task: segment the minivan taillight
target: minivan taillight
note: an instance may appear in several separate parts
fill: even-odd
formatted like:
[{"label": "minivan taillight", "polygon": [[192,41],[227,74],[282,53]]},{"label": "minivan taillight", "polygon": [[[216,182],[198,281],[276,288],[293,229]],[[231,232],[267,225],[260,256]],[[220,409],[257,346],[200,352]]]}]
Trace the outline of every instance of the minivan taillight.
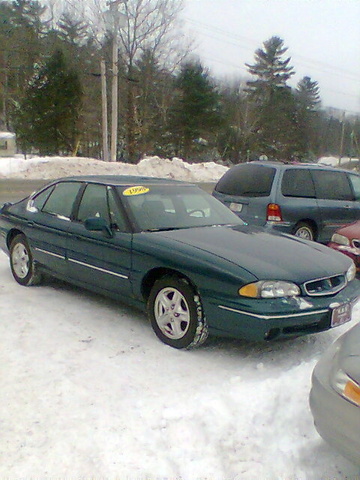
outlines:
[{"label": "minivan taillight", "polygon": [[267,221],[274,222],[279,222],[283,221],[282,217],[281,210],[280,206],[278,204],[270,203],[267,207]]}]

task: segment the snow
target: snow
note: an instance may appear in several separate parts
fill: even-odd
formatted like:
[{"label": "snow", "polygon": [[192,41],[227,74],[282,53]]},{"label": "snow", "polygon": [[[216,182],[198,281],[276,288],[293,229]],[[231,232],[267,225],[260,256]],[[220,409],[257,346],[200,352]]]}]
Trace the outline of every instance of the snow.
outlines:
[{"label": "snow", "polygon": [[354,163],[354,165],[358,164],[359,160],[358,158],[348,157],[340,157],[342,158],[336,157],[331,156],[329,157],[321,157],[318,162],[318,163],[330,166],[337,167],[341,167],[346,164],[353,163]]},{"label": "snow", "polygon": [[11,139],[15,138],[15,134],[8,132],[4,132],[0,131],[0,139]]},{"label": "snow", "polygon": [[[149,176],[167,178],[193,182],[215,182],[227,171],[228,167],[212,162],[190,164],[179,158],[165,159],[157,157],[146,157],[136,165],[118,162],[106,162],[92,158],[76,157],[29,157],[25,159],[23,155],[17,155],[13,157],[0,157],[0,179],[10,178],[37,179],[53,179],[70,175],[86,175],[99,174]],[[321,157],[318,162],[329,166],[339,166],[339,157]],[[357,163],[359,159],[353,159],[342,157],[341,165],[352,161]]]},{"label": "snow", "polygon": [[[360,479],[360,471],[324,442],[314,428],[308,400],[313,367],[326,347],[360,319],[360,304],[355,306],[352,322],[327,332],[291,340],[267,344],[211,338],[200,348],[190,351],[178,351],[163,344],[157,339],[144,315],[119,303],[54,280],[37,287],[21,287],[12,279],[6,255],[0,252],[0,479],[51,479],[194,480],[279,480]],[[7,178],[51,178],[59,175],[98,171],[96,167],[125,169],[132,166],[104,165],[84,160],[38,159],[25,161],[14,159],[5,166],[0,159],[0,174]],[[200,181],[202,172],[206,181],[214,180],[222,168],[216,166],[188,165],[181,161],[170,161],[176,179],[179,172],[189,179]],[[159,159],[148,159],[141,165],[141,174],[149,174],[153,163],[153,175],[171,175]]]}]

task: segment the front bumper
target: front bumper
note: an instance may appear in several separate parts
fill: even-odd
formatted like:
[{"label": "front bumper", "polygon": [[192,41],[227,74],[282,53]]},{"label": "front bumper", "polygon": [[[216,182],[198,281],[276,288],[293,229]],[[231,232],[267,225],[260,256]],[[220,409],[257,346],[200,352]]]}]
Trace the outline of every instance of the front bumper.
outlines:
[{"label": "front bumper", "polygon": [[215,335],[231,337],[257,341],[298,336],[324,331],[331,328],[331,320],[333,309],[346,303],[355,304],[360,296],[360,281],[356,279],[335,295],[319,297],[297,297],[270,299],[221,299],[204,300],[204,308],[208,321],[210,332]]},{"label": "front bumper", "polygon": [[336,341],[321,358],[314,370],[312,377],[312,385],[310,395],[310,406],[316,428],[321,437],[337,450],[345,457],[360,467],[360,408],[348,401],[340,395],[331,387],[330,382],[331,369],[334,364],[333,360],[337,349]]}]

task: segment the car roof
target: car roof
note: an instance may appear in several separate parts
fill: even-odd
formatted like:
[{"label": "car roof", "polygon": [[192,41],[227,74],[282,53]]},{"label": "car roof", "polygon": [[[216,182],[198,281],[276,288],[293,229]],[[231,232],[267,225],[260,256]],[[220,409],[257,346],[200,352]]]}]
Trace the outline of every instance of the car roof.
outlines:
[{"label": "car roof", "polygon": [[177,180],[154,177],[143,176],[121,175],[83,175],[79,176],[75,176],[63,177],[55,180],[50,183],[56,183],[64,181],[74,181],[92,183],[98,183],[106,185],[118,186],[145,185],[181,185],[194,186],[194,183],[185,182]]},{"label": "car roof", "polygon": [[348,173],[350,172],[359,175],[359,173],[346,169],[335,167],[328,165],[316,163],[290,162],[263,161],[253,161],[244,163],[236,165],[239,166],[249,164],[264,166],[273,167],[283,170],[288,169],[303,168],[321,170],[339,171]]}]

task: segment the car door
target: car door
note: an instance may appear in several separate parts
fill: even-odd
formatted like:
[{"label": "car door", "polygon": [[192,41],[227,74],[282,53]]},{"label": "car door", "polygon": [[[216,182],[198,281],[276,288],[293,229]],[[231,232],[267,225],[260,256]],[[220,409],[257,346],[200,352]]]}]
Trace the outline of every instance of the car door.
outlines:
[{"label": "car door", "polygon": [[281,182],[281,188],[277,196],[276,201],[280,204],[283,220],[290,223],[293,229],[299,221],[308,221],[309,224],[318,226],[321,221],[318,202],[316,198],[315,188],[310,169],[302,167],[300,168],[289,167],[288,169],[284,170]]},{"label": "car door", "polygon": [[[127,296],[131,294],[131,285],[130,281],[132,234],[129,229],[126,218],[118,203],[113,189],[104,185],[91,183],[86,186],[79,204],[76,215],[69,227],[69,235],[67,241],[67,253],[69,277],[84,286]],[[104,219],[108,228],[101,231],[90,231],[85,226],[86,219]]]},{"label": "car door", "polygon": [[67,272],[66,251],[66,243],[70,221],[74,205],[81,186],[81,182],[61,181],[50,186],[42,191],[30,200],[27,207],[28,215],[26,234],[33,249],[36,261],[42,265],[44,269],[57,276],[66,276]]},{"label": "car door", "polygon": [[350,181],[346,172],[318,169],[320,170],[310,170],[314,180],[321,221],[321,230],[318,240],[324,242],[329,241],[334,231],[343,225],[351,222],[355,220],[354,196]]}]

